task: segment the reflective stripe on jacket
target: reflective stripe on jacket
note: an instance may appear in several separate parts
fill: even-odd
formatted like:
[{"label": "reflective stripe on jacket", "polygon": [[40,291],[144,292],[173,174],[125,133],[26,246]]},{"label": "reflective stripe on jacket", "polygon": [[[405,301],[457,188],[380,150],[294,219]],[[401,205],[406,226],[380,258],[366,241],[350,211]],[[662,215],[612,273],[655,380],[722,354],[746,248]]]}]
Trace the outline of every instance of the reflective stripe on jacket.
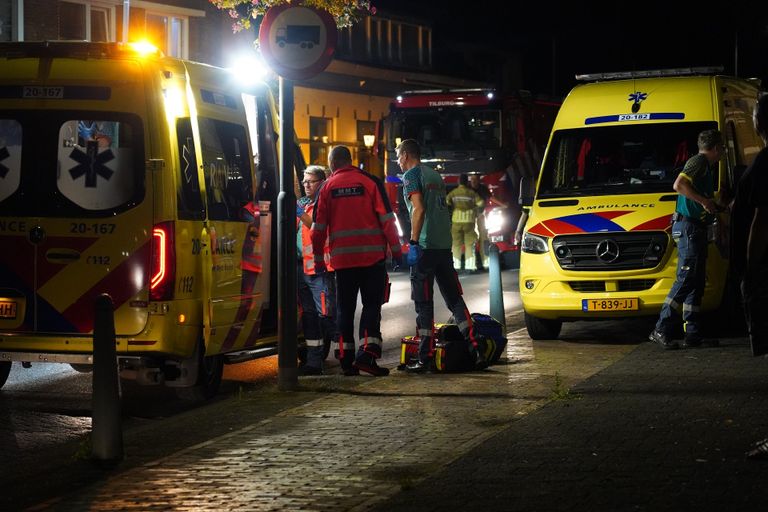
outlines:
[{"label": "reflective stripe on jacket", "polygon": [[242,255],[241,266],[242,270],[254,272],[262,272],[262,266],[261,244],[260,233],[260,213],[258,205],[252,201],[243,206],[243,215],[248,222],[245,239],[242,248]]},{"label": "reflective stripe on jacket", "polygon": [[314,255],[320,254],[327,240],[329,241],[331,266],[336,269],[370,266],[386,258],[388,245],[394,255],[401,255],[401,247],[393,213],[382,182],[377,178],[353,166],[348,166],[335,171],[320,190],[313,213],[311,236]]},{"label": "reflective stripe on jacket", "polygon": [[[299,226],[301,234],[303,272],[307,275],[315,275],[315,270],[314,252],[313,250],[311,236],[311,229],[304,224],[303,222],[299,221]],[[333,267],[330,262],[330,248],[328,243],[326,242],[324,250],[324,260],[328,271],[333,271]],[[313,211],[315,207],[315,203],[308,203],[305,207],[305,212],[313,217]]]},{"label": "reflective stripe on jacket", "polygon": [[464,185],[460,185],[447,195],[446,202],[448,205],[453,207],[452,222],[457,223],[474,223],[477,216],[477,209],[483,206],[484,202],[482,198],[472,189]]}]

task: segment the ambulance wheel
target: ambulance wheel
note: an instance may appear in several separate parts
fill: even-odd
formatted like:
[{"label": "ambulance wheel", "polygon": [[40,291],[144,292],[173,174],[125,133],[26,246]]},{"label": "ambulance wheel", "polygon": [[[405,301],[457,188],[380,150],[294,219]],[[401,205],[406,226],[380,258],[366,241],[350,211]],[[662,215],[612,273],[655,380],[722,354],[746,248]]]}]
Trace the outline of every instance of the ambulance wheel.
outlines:
[{"label": "ambulance wheel", "polygon": [[0,363],[0,389],[5,384],[8,378],[11,369],[12,363],[11,361],[4,361]]},{"label": "ambulance wheel", "polygon": [[93,368],[93,365],[89,364],[70,363],[71,368],[76,371],[80,373],[88,373],[92,372]]},{"label": "ambulance wheel", "polygon": [[550,340],[557,339],[560,333],[562,325],[562,321],[556,320],[541,319],[530,315],[526,311],[525,316],[525,323],[530,338],[534,340]]},{"label": "ambulance wheel", "polygon": [[216,395],[220,387],[222,380],[224,363],[224,359],[222,355],[204,356],[204,346],[197,352],[200,354],[199,359],[197,380],[193,386],[176,388],[177,396],[185,400],[192,400],[196,401],[207,400]]}]

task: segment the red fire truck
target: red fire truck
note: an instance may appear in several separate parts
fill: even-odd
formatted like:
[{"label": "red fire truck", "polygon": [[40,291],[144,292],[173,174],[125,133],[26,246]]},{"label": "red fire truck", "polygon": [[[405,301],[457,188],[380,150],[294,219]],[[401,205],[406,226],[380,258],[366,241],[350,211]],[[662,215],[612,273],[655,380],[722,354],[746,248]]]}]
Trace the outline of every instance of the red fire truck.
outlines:
[{"label": "red fire truck", "polygon": [[449,188],[454,187],[461,173],[478,174],[496,201],[488,201],[485,212],[489,240],[497,244],[506,261],[514,261],[514,235],[521,212],[518,199],[521,175],[538,174],[538,165],[560,103],[552,100],[536,98],[524,90],[504,98],[491,89],[451,89],[402,92],[390,105],[390,113],[384,123],[385,155],[385,178],[390,199],[404,233],[410,233],[409,217],[402,197],[401,182],[402,172],[397,163],[395,149],[401,140],[415,139],[421,147],[422,161],[442,174]]}]

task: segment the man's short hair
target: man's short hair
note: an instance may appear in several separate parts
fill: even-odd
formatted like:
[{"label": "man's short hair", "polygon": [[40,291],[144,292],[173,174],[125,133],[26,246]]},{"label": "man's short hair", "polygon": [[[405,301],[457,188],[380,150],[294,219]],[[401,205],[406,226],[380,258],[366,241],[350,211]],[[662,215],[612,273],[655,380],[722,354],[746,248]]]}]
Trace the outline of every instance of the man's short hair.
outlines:
[{"label": "man's short hair", "polygon": [[304,171],[304,174],[309,174],[315,179],[321,180],[325,180],[327,175],[324,167],[319,165],[308,165]]},{"label": "man's short hair", "polygon": [[462,185],[468,185],[469,179],[468,175],[465,173],[464,173],[459,176],[459,183]]},{"label": "man's short hair", "polygon": [[768,93],[761,93],[759,96],[754,109],[753,115],[753,119],[756,131],[762,136],[768,136]]},{"label": "man's short hair", "polygon": [[329,164],[332,171],[348,166],[352,165],[352,156],[350,150],[345,146],[339,145],[332,148],[329,154]]},{"label": "man's short hair", "polygon": [[413,159],[420,160],[420,147],[417,141],[413,139],[405,139],[397,146],[396,150],[398,154],[406,154]]},{"label": "man's short hair", "polygon": [[699,150],[711,150],[717,146],[722,144],[722,136],[720,131],[712,129],[713,130],[706,130],[701,132],[698,137],[698,146]]}]

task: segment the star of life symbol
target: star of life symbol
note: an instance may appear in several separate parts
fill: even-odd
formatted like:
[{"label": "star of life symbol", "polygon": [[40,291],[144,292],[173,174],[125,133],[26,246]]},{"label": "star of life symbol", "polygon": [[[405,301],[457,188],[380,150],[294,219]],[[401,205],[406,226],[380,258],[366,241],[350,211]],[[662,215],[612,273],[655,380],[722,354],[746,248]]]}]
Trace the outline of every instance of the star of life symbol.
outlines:
[{"label": "star of life symbol", "polygon": [[108,181],[115,172],[104,165],[104,164],[114,159],[114,155],[111,149],[98,153],[98,141],[87,141],[86,152],[84,152],[79,148],[75,147],[72,151],[69,157],[79,163],[75,167],[71,168],[69,172],[73,180],[76,180],[85,174],[85,187],[90,188],[96,188],[98,175]]},{"label": "star of life symbol", "polygon": [[628,101],[632,101],[633,103],[638,104],[644,100],[647,99],[648,93],[640,92],[639,91],[629,94],[629,96]]},{"label": "star of life symbol", "polygon": [[[10,154],[6,146],[0,148],[0,162],[10,157]],[[8,167],[0,163],[0,178],[5,178],[10,170]]]}]

